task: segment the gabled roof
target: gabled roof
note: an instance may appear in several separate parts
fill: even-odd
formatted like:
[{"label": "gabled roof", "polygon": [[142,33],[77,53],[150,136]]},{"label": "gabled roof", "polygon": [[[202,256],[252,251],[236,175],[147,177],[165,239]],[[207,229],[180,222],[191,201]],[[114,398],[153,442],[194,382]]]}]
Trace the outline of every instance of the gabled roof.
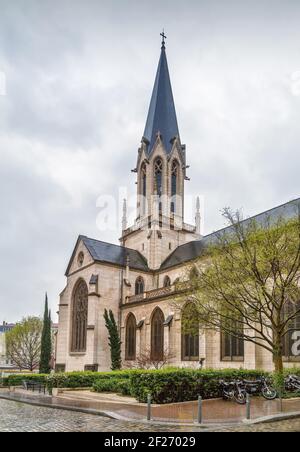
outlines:
[{"label": "gabled roof", "polygon": [[93,239],[81,235],[79,237],[70,261],[68,267],[66,271],[66,276],[69,273],[76,251],[78,243],[82,240],[88,251],[95,262],[99,262],[117,265],[122,267],[126,266],[127,257],[129,257],[130,268],[141,271],[149,271],[149,269],[146,260],[138,251],[128,248]]},{"label": "gabled roof", "polygon": [[172,90],[166,54],[165,47],[163,44],[161,51],[161,54],[159,62],[154,86],[152,95],[144,134],[144,138],[149,142],[148,153],[151,153],[157,137],[157,133],[160,132],[164,146],[167,152],[170,153],[172,149],[171,141],[176,137],[179,137],[179,133],[176,113]]},{"label": "gabled roof", "polygon": [[[230,232],[232,227],[230,226],[203,237],[201,240],[187,243],[178,247],[162,264],[160,269],[164,270],[186,263],[195,259],[203,254],[206,248],[217,240],[218,236],[221,232]],[[296,216],[298,212],[298,208],[300,207],[300,198],[297,199],[269,210],[245,220],[244,219],[244,224],[254,219],[259,223],[263,225],[266,220],[270,218],[270,219],[275,221],[282,217],[288,220]]]}]

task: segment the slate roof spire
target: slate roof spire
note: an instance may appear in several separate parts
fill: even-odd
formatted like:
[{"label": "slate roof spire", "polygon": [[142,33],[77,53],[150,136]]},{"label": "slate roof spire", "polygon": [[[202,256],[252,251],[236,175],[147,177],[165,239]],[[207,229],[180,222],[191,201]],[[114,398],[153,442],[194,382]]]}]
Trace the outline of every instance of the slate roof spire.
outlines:
[{"label": "slate roof spire", "polygon": [[155,143],[158,132],[161,136],[167,153],[171,153],[172,145],[171,141],[176,137],[179,137],[179,133],[176,113],[170,78],[165,47],[165,41],[166,37],[163,31],[162,35],[162,42],[161,53],[151,99],[144,135],[144,139],[149,143],[148,148],[148,153],[151,152]]}]

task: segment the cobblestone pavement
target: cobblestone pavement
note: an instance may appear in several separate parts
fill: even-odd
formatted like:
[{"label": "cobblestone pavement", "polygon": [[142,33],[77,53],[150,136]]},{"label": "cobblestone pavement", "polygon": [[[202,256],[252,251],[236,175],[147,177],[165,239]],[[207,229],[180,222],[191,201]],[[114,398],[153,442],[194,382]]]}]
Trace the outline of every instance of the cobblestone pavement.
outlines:
[{"label": "cobblestone pavement", "polygon": [[[0,431],[3,432],[137,432],[141,431],[148,432],[200,432],[197,428],[192,426],[188,427],[149,425],[136,422],[123,422],[98,416],[62,410],[32,406],[10,401],[0,400]],[[288,432],[300,432],[300,419],[296,419],[276,423],[251,426],[244,426],[228,427],[223,429],[219,428],[217,429],[227,432],[275,432],[279,431]]]}]

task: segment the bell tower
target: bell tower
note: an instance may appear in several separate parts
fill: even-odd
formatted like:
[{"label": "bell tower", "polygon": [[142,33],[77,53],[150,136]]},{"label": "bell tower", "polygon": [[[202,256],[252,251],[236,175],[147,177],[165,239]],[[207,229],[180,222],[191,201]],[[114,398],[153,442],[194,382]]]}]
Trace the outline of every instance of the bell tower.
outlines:
[{"label": "bell tower", "polygon": [[137,164],[133,172],[137,174],[137,214],[134,226],[123,231],[122,242],[125,246],[139,250],[147,259],[149,267],[153,269],[158,269],[162,263],[176,248],[184,243],[201,238],[195,227],[184,224],[184,186],[187,179],[186,148],[181,142],[166,53],[165,36],[162,32],[162,39],[161,52],[145,128],[138,154]]}]

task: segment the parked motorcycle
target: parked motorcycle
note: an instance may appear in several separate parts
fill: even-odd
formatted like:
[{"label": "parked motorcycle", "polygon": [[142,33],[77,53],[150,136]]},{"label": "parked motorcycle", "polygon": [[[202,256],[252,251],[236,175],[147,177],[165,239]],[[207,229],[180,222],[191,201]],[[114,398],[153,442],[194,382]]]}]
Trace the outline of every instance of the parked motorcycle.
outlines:
[{"label": "parked motorcycle", "polygon": [[239,404],[243,404],[242,405],[246,404],[246,392],[241,381],[235,380],[236,381],[227,382],[221,379],[220,384],[222,391],[222,395],[225,401],[226,400],[233,400]]},{"label": "parked motorcycle", "polygon": [[252,395],[262,395],[265,399],[269,400],[273,400],[276,399],[277,395],[277,391],[269,385],[268,380],[264,377],[262,377],[256,380],[243,380],[243,382],[244,388],[247,394]]},{"label": "parked motorcycle", "polygon": [[286,390],[291,391],[300,391],[300,377],[293,375],[289,375],[285,380],[285,384]]}]

